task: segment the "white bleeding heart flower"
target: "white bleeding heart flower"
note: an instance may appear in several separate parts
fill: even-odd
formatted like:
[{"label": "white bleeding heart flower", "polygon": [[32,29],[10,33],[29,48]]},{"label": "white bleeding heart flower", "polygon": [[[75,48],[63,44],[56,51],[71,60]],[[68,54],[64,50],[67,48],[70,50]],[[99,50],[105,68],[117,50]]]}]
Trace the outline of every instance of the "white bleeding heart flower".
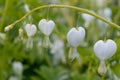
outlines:
[{"label": "white bleeding heart flower", "polygon": [[30,37],[32,36],[36,33],[37,29],[35,25],[33,24],[26,24],[25,27],[25,29],[29,38]]},{"label": "white bleeding heart flower", "polygon": [[55,26],[55,24],[52,20],[48,20],[48,22],[46,19],[42,19],[41,21],[40,19],[39,25],[38,25],[41,32],[47,36],[49,36],[52,32]]},{"label": "white bleeding heart flower", "polygon": [[85,31],[83,27],[79,27],[78,29],[74,28],[73,28],[68,32],[67,37],[68,42],[70,46],[75,48],[80,45],[81,41],[83,41],[85,37]]},{"label": "white bleeding heart flower", "polygon": [[85,37],[85,31],[83,27],[78,27],[78,29],[74,28],[73,28],[68,32],[67,37],[68,42],[71,47],[69,51],[69,59],[73,60],[72,61],[76,58],[79,59],[76,57],[79,57],[79,53],[78,53],[76,48],[79,46],[84,39]]},{"label": "white bleeding heart flower", "polygon": [[116,43],[112,40],[109,39],[105,41],[101,40],[97,41],[94,46],[94,51],[96,56],[101,60],[105,60],[113,56],[115,53],[117,49],[117,47]]},{"label": "white bleeding heart flower", "polygon": [[12,66],[14,74],[15,74],[19,76],[21,76],[23,71],[23,64],[20,62],[13,62]]},{"label": "white bleeding heart flower", "polygon": [[116,44],[113,40],[109,39],[105,41],[101,40],[97,41],[94,46],[94,50],[95,54],[100,60],[100,64],[98,69],[98,73],[101,75],[104,75],[107,71],[107,69],[105,65],[105,60],[108,59],[114,55],[117,49],[117,45]]},{"label": "white bleeding heart flower", "polygon": [[83,18],[85,22],[89,22],[89,23],[94,20],[94,17],[88,14],[84,13],[82,13],[82,18]]}]

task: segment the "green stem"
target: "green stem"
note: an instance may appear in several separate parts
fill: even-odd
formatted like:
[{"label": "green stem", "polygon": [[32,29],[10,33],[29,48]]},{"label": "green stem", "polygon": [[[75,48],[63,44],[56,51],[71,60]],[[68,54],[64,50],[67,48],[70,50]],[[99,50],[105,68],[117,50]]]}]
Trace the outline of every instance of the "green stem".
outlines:
[{"label": "green stem", "polygon": [[5,3],[5,7],[3,11],[1,23],[0,30],[1,31],[3,27],[5,19],[9,5],[9,0],[6,0]]},{"label": "green stem", "polygon": [[105,77],[104,74],[101,78],[101,80],[105,80]]},{"label": "green stem", "polygon": [[119,30],[120,30],[120,26],[114,23],[109,21],[102,17],[94,13],[89,11],[90,10],[85,9],[72,6],[66,5],[43,5],[45,6],[40,6],[35,8],[29,12],[24,15],[23,17],[11,24],[12,25],[14,26],[15,24],[23,20],[29,15],[33,12],[44,8],[67,8],[71,9],[85,13],[93,16],[97,18],[110,25],[113,27],[118,29]]}]

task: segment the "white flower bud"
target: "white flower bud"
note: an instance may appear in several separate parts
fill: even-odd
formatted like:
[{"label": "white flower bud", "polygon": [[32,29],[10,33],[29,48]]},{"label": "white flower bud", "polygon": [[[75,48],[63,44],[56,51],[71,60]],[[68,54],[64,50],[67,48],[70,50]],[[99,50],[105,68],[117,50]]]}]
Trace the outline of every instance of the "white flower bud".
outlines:
[{"label": "white flower bud", "polygon": [[94,46],[94,51],[96,56],[101,60],[105,60],[111,57],[115,54],[117,47],[116,43],[112,40],[109,39],[105,41],[101,40],[97,41]]},{"label": "white flower bud", "polygon": [[13,62],[12,66],[14,74],[20,76],[22,75],[23,69],[23,64],[20,62]]},{"label": "white flower bud", "polygon": [[81,42],[81,40],[82,42],[85,37],[85,31],[83,27],[79,27],[78,29],[74,28],[73,28],[68,32],[67,37],[68,42],[70,46],[75,47],[79,46]]},{"label": "white flower bud", "polygon": [[21,27],[19,30],[19,37],[23,37],[23,29]]},{"label": "white flower bud", "polygon": [[24,6],[26,12],[27,12],[31,11],[29,9],[29,7],[26,3]]},{"label": "white flower bud", "polygon": [[36,32],[37,29],[35,25],[33,24],[26,24],[25,27],[25,29],[27,33],[28,37],[29,37],[33,36]]},{"label": "white flower bud", "polygon": [[11,25],[9,25],[5,27],[4,31],[6,32],[10,30],[13,26]]},{"label": "white flower bud", "polygon": [[51,20],[47,21],[46,19],[42,19],[42,21],[41,19],[38,25],[40,30],[44,35],[49,36],[52,32],[55,26],[55,23]]}]

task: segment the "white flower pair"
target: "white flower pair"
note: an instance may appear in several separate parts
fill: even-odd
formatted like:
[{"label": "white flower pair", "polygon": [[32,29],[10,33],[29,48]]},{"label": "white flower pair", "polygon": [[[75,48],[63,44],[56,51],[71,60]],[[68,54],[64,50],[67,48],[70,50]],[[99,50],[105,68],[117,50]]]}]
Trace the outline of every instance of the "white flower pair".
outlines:
[{"label": "white flower pair", "polygon": [[[42,21],[41,19],[38,25],[40,30],[44,35],[49,36],[53,30],[55,26],[55,23],[51,20],[47,21],[46,19],[42,19]],[[27,33],[28,37],[30,37],[34,35],[36,33],[37,29],[35,25],[33,24],[26,24],[25,27],[25,29]]]},{"label": "white flower pair", "polygon": [[[107,69],[106,71],[105,60],[106,60],[113,56],[115,53],[117,49],[117,47],[116,43],[112,40],[109,39],[105,41],[101,40],[99,40],[99,41],[95,43],[94,48],[95,55],[99,58],[101,62],[100,61],[100,65],[98,69],[99,74],[101,74],[101,75],[106,73]],[[85,31],[83,27],[79,27],[78,29],[74,28],[73,28],[68,32],[67,37],[68,42],[70,46],[74,48],[74,53],[73,51],[72,55],[70,54],[69,53],[70,57],[72,57],[72,60],[77,57],[78,57],[79,54],[77,53],[76,49],[84,39],[85,35]]]},{"label": "white flower pair", "polygon": [[[42,19],[42,21],[41,19],[38,25],[40,30],[46,37],[46,47],[48,47],[49,43],[48,45],[49,41],[49,36],[52,32],[55,26],[55,23],[51,20],[47,21],[46,19]],[[35,36],[35,34],[37,30],[36,26],[33,24],[26,24],[25,27],[26,33],[27,31],[27,35],[29,38],[27,42],[28,43],[27,47],[28,45],[28,49],[30,45],[30,49],[31,47],[32,49],[32,45],[33,44],[29,45],[31,43],[29,42],[33,41],[30,39],[34,34]]]}]

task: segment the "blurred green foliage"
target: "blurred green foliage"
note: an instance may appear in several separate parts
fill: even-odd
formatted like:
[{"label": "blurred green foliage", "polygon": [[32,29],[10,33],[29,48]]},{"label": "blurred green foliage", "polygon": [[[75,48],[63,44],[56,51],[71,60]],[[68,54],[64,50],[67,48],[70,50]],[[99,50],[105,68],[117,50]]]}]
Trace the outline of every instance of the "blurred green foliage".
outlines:
[{"label": "blurred green foliage", "polygon": [[[87,45],[87,46],[78,47],[77,49],[80,54],[81,61],[76,60],[72,62],[70,62],[68,58],[69,48],[67,45],[66,35],[70,28],[75,26],[78,25],[84,26],[84,21],[81,16],[81,13],[73,10],[67,9],[52,9],[51,7],[49,14],[49,19],[55,21],[56,25],[55,29],[50,37],[51,44],[55,41],[53,37],[55,35],[64,41],[64,50],[66,59],[66,63],[62,63],[61,61],[56,65],[53,64],[53,54],[51,54],[50,49],[51,48],[47,48],[47,49],[42,46],[38,46],[38,42],[41,41],[43,42],[44,36],[39,30],[37,30],[37,34],[33,37],[34,41],[33,44],[33,48],[30,50],[26,50],[26,43],[25,41],[27,38],[26,32],[24,31],[24,40],[20,40],[16,40],[18,37],[18,30],[20,27],[24,29],[24,24],[32,22],[36,25],[38,25],[39,20],[44,19],[42,18],[47,18],[48,10],[46,9],[42,9],[35,12],[31,14],[32,18],[30,21],[27,17],[24,21],[23,21],[17,24],[16,24],[14,28],[8,32],[4,33],[4,27],[12,23],[18,19],[20,19],[26,12],[24,8],[24,4],[28,4],[30,9],[31,10],[36,7],[43,5],[52,4],[58,4],[73,5],[73,6],[85,8],[97,12],[98,8],[96,6],[95,1],[97,0],[0,0],[0,32],[1,30],[0,37],[0,80],[8,80],[10,76],[12,76],[13,75],[12,70],[12,62],[17,61],[19,61],[23,63],[24,68],[23,75],[23,79],[21,80],[101,80],[102,78],[97,72],[99,61],[94,54],[93,50],[93,46],[96,41],[100,39],[104,39],[104,38],[107,34],[107,38],[114,39],[117,44],[118,49],[116,53],[113,57],[106,61],[106,63],[109,68],[109,69],[104,79],[113,80],[115,80],[114,75],[118,76],[120,78],[120,48],[120,33],[118,30],[111,27],[107,30],[106,34],[101,36],[101,32],[97,24],[96,23],[96,19],[92,22],[86,30],[87,34],[86,35],[85,41]],[[117,24],[120,25],[120,1],[118,0],[104,0],[106,4],[105,6],[109,7],[112,11],[112,21]],[[113,72],[111,73],[113,74],[109,74],[109,71]],[[115,2],[118,1],[117,3]],[[79,20],[78,18],[79,15]]]}]

